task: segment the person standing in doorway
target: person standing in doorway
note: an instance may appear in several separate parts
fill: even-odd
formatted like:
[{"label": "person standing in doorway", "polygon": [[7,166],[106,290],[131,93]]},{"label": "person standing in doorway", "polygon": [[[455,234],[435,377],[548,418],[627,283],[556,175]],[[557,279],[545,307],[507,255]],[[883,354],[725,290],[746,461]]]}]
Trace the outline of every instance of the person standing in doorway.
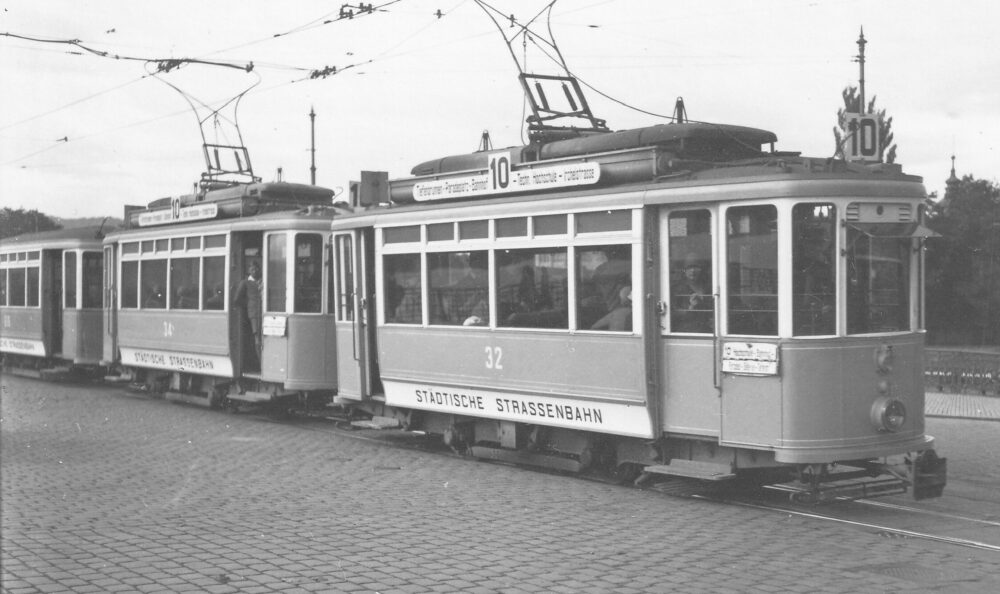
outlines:
[{"label": "person standing in doorway", "polygon": [[262,314],[260,268],[256,262],[250,262],[247,277],[239,282],[234,295],[234,305],[238,308],[241,328],[241,349],[245,368],[252,369],[259,369],[259,358],[261,350],[261,332]]}]

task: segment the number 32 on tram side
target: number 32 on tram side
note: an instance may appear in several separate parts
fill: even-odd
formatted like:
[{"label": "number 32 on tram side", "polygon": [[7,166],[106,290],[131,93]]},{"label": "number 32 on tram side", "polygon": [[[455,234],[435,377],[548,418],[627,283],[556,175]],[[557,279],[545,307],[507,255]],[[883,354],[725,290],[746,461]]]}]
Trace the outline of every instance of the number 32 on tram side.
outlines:
[{"label": "number 32 on tram side", "polygon": [[[866,165],[773,152],[774,134],[746,127],[684,123],[560,140],[545,144],[447,157],[416,166],[411,177],[382,184],[386,194],[332,223],[339,402],[415,429],[441,434],[448,445],[477,457],[542,465],[573,471],[602,467],[630,480],[672,475],[718,480],[747,475],[781,481],[805,498],[858,497],[901,492],[911,485],[917,498],[941,495],[947,464],[933,454],[933,438],[924,433],[922,282],[925,190],[919,178],[903,174],[897,165]],[[379,186],[361,182],[360,194]]]}]

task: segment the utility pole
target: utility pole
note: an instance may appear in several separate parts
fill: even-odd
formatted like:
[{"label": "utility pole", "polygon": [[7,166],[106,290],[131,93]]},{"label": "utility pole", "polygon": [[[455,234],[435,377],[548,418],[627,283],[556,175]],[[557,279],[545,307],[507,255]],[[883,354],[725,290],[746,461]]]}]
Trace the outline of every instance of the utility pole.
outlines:
[{"label": "utility pole", "polygon": [[856,59],[859,63],[860,68],[859,87],[860,99],[859,114],[864,115],[866,111],[865,100],[865,80],[864,71],[865,57],[864,53],[866,42],[863,33],[863,27],[861,27],[859,39],[858,39],[857,43],[859,47],[859,54]]},{"label": "utility pole", "polygon": [[311,165],[310,169],[311,175],[311,184],[316,185],[315,147],[315,113],[312,105],[309,114],[311,122]]}]

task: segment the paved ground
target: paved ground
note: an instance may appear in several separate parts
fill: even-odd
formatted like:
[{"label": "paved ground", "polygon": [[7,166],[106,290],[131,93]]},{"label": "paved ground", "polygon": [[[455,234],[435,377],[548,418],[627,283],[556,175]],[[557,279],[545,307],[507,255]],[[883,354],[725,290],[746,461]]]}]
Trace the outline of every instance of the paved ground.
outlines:
[{"label": "paved ground", "polygon": [[658,493],[386,446],[352,437],[136,397],[105,388],[86,389],[3,376],[0,403],[0,487],[2,491],[2,593],[7,594],[74,592],[208,592],[212,593],[389,592],[623,592],[978,592],[999,590],[1000,559],[917,539],[895,539],[847,527],[760,511],[667,497]]},{"label": "paved ground", "polygon": [[1000,420],[1000,397],[960,394],[926,393],[925,412],[927,416],[991,420]]}]

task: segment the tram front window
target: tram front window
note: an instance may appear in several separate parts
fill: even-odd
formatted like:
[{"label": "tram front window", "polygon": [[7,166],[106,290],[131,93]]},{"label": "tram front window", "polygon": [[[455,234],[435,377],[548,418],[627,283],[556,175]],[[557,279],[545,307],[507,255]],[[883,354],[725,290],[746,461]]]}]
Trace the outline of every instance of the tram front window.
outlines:
[{"label": "tram front window", "polygon": [[847,240],[848,294],[847,315],[848,334],[906,331],[910,329],[909,318],[909,285],[910,239],[898,237],[877,237],[848,226]]},{"label": "tram front window", "polygon": [[322,306],[322,237],[315,234],[298,234],[296,239],[295,287],[294,312],[320,313]]},{"label": "tram front window", "polygon": [[778,330],[778,252],[777,209],[772,204],[730,208],[727,213],[727,232],[728,330],[730,334],[775,336]]},{"label": "tram front window", "polygon": [[836,212],[833,204],[798,204],[793,209],[793,327],[795,336],[831,335],[836,333],[835,250]]}]

